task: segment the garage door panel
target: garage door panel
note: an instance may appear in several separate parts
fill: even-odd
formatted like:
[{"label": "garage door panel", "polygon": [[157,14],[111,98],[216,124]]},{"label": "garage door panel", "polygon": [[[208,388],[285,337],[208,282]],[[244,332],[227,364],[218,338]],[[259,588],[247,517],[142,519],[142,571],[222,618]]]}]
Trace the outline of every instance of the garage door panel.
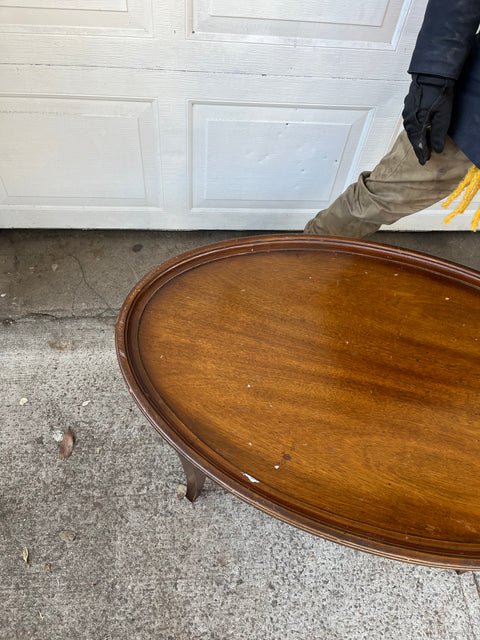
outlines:
[{"label": "garage door panel", "polygon": [[229,209],[250,207],[267,209],[280,208],[293,210],[310,209],[331,200],[340,193],[349,176],[353,160],[366,136],[374,109],[318,106],[314,108],[302,106],[234,104],[191,103],[191,155],[189,159],[192,177],[191,190],[192,209],[209,207]]},{"label": "garage door panel", "polygon": [[331,46],[381,48],[395,48],[404,25],[412,0],[373,0],[367,3],[360,3],[355,0],[329,0],[320,3],[315,0],[301,0],[293,4],[290,0],[261,3],[251,0],[245,0],[241,3],[231,0],[189,0],[189,7],[193,36],[212,40],[230,38],[234,41],[262,41],[274,43],[302,42],[320,46]]},{"label": "garage door panel", "polygon": [[86,206],[97,204],[144,206],[158,206],[163,202],[162,185],[159,173],[159,139],[158,122],[153,102],[136,100],[107,99],[103,96],[98,99],[76,97],[2,96],[0,100],[0,138],[2,142],[2,154],[0,158],[0,174],[4,189],[3,204],[8,205],[33,203],[39,205],[52,205],[81,203]]},{"label": "garage door panel", "polygon": [[151,0],[104,0],[84,1],[79,3],[71,0],[18,0],[0,1],[0,30],[5,33],[60,34],[82,34],[96,36],[153,37],[152,7]]}]

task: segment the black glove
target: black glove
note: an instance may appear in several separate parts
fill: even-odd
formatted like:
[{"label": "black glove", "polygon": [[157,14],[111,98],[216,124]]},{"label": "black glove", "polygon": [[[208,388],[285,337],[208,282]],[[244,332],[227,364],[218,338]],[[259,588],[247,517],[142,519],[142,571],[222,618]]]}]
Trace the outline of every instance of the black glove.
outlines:
[{"label": "black glove", "polygon": [[449,78],[423,74],[412,74],[412,80],[409,91],[405,99],[405,105],[403,113],[404,127],[420,164],[424,165],[430,158],[432,149],[437,153],[441,153],[444,148],[452,114],[454,90],[455,81]]}]

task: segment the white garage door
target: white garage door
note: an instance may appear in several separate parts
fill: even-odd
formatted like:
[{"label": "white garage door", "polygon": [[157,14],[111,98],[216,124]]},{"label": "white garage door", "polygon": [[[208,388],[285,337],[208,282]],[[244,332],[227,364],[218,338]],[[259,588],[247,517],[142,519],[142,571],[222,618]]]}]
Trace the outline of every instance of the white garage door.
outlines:
[{"label": "white garage door", "polygon": [[[0,226],[7,227],[147,228],[158,229],[301,229],[314,212],[328,204],[363,170],[369,168],[385,153],[398,131],[403,100],[409,81],[406,70],[425,7],[423,0],[255,0],[39,0],[0,0],[1,45],[0,124]],[[437,210],[402,223],[405,228],[440,228],[444,213]]]}]

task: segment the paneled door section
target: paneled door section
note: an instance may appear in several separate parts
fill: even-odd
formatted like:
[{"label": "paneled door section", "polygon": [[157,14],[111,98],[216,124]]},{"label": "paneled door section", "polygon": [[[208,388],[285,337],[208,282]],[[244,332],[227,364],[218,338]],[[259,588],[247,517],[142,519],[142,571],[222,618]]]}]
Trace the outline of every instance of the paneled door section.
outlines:
[{"label": "paneled door section", "polygon": [[[102,0],[0,0],[1,57],[0,126],[0,225],[4,227],[143,228],[162,229],[271,229],[300,230],[312,214],[332,201],[361,171],[370,168],[385,153],[398,131],[403,100],[409,81],[406,70],[425,6],[425,0],[266,0],[259,2],[252,0]],[[410,228],[439,228],[443,215],[435,210],[409,219]]]}]

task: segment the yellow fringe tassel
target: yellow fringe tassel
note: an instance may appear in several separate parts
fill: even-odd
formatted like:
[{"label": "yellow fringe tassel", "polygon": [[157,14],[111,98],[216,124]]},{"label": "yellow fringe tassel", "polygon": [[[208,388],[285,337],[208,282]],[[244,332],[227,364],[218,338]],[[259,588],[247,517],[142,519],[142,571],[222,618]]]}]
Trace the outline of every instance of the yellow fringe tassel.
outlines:
[{"label": "yellow fringe tassel", "polygon": [[[442,207],[446,208],[464,191],[463,199],[456,209],[445,218],[444,223],[448,225],[455,216],[464,212],[471,202],[476,194],[480,189],[480,170],[474,164],[465,177],[455,190],[442,205]],[[471,226],[472,231],[475,231],[480,223],[480,208],[479,208],[472,219]]]}]

